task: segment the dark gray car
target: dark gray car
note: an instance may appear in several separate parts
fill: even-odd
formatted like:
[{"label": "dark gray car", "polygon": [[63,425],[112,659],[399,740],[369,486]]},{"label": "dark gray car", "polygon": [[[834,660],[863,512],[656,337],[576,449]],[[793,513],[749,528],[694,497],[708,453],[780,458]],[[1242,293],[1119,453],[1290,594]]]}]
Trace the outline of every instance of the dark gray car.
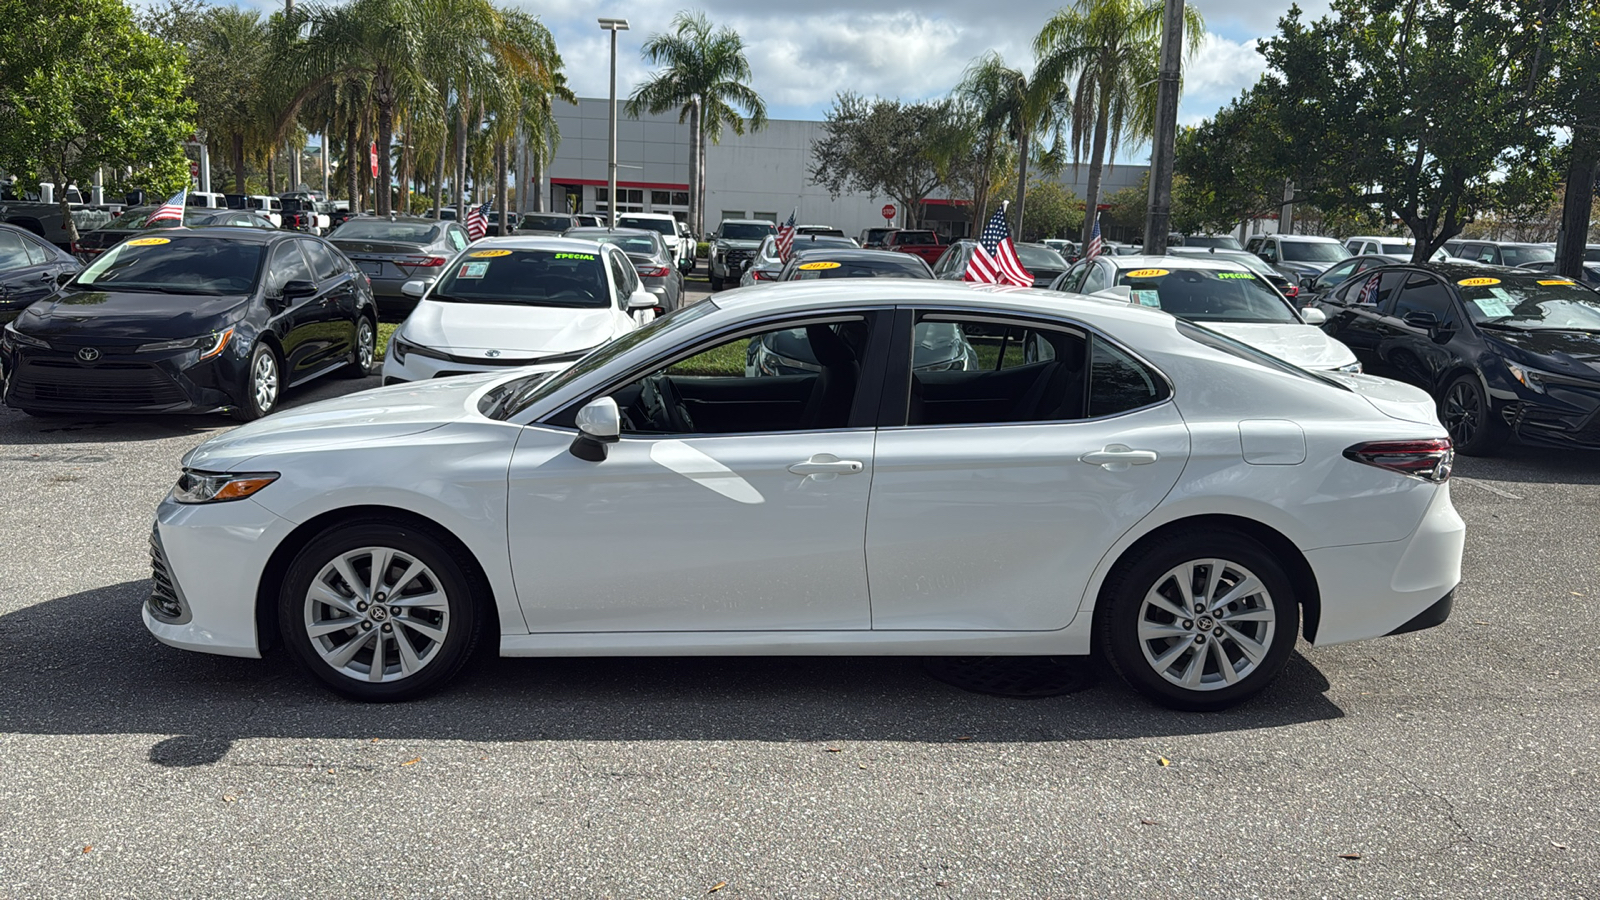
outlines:
[{"label": "dark gray car", "polygon": [[571,229],[564,233],[563,237],[613,244],[623,250],[635,267],[645,288],[659,300],[655,311],[658,316],[677,309],[683,304],[684,276],[677,266],[671,250],[664,244],[659,233],[652,230],[621,228],[613,229],[587,227]]},{"label": "dark gray car", "polygon": [[359,267],[370,282],[382,319],[400,321],[416,306],[417,299],[403,295],[402,286],[409,280],[433,281],[444,271],[444,266],[470,243],[466,230],[456,222],[406,217],[380,218],[362,216],[349,219],[330,234],[328,239]]},{"label": "dark gray car", "polygon": [[522,216],[519,220],[515,232],[523,235],[544,235],[557,236],[583,224],[573,214],[559,213],[533,212]]}]

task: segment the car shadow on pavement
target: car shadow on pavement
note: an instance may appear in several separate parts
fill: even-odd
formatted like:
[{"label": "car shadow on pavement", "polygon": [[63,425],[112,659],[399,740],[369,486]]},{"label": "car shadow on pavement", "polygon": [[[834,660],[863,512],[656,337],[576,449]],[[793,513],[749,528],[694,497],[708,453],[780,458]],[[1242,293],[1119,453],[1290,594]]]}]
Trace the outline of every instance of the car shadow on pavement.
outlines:
[{"label": "car shadow on pavement", "polygon": [[1457,455],[1453,473],[1466,477],[1491,481],[1554,484],[1600,484],[1600,450],[1535,447],[1512,443],[1491,457],[1469,457]]},{"label": "car shadow on pavement", "polygon": [[1313,665],[1295,653],[1284,675],[1260,697],[1234,710],[1209,714],[1181,713],[1154,707],[1108,676],[1084,692],[1039,699],[1012,699],[972,693],[941,683],[924,672],[919,658],[851,657],[484,659],[439,694],[404,704],[372,705],[341,700],[298,671],[280,652],[258,661],[184,652],[160,645],[145,631],[138,614],[150,582],[137,580],[40,603],[0,617],[0,677],[10,698],[0,706],[0,732],[46,734],[169,734],[150,749],[150,762],[175,768],[219,762],[236,740],[250,738],[435,739],[461,741],[552,741],[731,740],[785,742],[858,740],[924,742],[1039,742],[1152,737],[1250,730],[1340,718],[1344,713],[1324,696],[1330,685]]}]

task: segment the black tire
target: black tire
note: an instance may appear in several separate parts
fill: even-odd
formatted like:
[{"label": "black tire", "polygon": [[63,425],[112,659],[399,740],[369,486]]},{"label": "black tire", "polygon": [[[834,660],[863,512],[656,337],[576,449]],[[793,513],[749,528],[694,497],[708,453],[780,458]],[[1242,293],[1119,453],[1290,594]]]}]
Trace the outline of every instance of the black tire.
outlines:
[{"label": "black tire", "polygon": [[[251,350],[240,391],[240,403],[231,409],[232,416],[239,421],[251,421],[261,418],[276,409],[281,399],[283,383],[282,364],[274,349],[266,342],[258,342]],[[256,381],[261,374],[259,367],[270,364],[273,373],[271,390],[258,393]]]},{"label": "black tire", "polygon": [[723,288],[723,280],[714,274],[714,269],[709,276],[710,290],[713,292],[720,292]]},{"label": "black tire", "polygon": [[[1153,543],[1120,563],[1101,590],[1097,634],[1100,649],[1120,676],[1134,689],[1163,706],[1186,711],[1211,711],[1229,708],[1259,693],[1281,672],[1294,648],[1299,629],[1299,600],[1292,582],[1268,550],[1248,536],[1227,529],[1178,534]],[[1216,592],[1208,599],[1221,599],[1252,576],[1263,589],[1246,593],[1220,610],[1198,612],[1182,601],[1174,573],[1188,570],[1191,584],[1200,581],[1195,600],[1206,592],[1215,560],[1223,562]],[[1169,610],[1180,606],[1194,616],[1180,619]],[[1227,678],[1217,654],[1227,660],[1235,679]],[[1146,595],[1157,595],[1166,605],[1146,604]],[[1194,683],[1187,687],[1180,681],[1193,672]],[[1141,624],[1158,633],[1140,636]],[[1244,641],[1257,650],[1248,653]]]},{"label": "black tire", "polygon": [[[484,619],[478,604],[487,591],[465,551],[429,529],[376,519],[363,519],[335,525],[310,540],[294,559],[279,589],[278,610],[280,633],[291,654],[303,668],[340,695],[364,702],[390,702],[412,699],[432,691],[454,678],[472,657],[478,645]],[[415,561],[423,570],[401,585],[400,606],[364,602],[370,586],[363,585],[350,592],[342,576],[330,571],[336,561],[349,555],[357,558],[347,564],[358,581],[370,577],[377,558],[375,547],[394,553],[385,581],[397,582]],[[324,589],[342,598],[349,607],[341,610],[309,596],[319,576]],[[338,623],[349,617],[352,626],[317,638],[309,633],[310,621]],[[405,606],[406,599],[442,593],[445,599],[440,609]],[[362,645],[342,670],[325,657],[359,641]],[[406,640],[414,661],[422,661],[415,672],[405,675],[400,640]],[[395,678],[376,682],[368,680],[382,643],[383,672]],[[444,634],[440,641],[403,623],[409,621]],[[367,554],[367,568],[361,569],[360,555]],[[365,665],[366,676],[351,674]]]},{"label": "black tire", "polygon": [[358,318],[349,363],[339,370],[341,376],[348,378],[364,378],[374,373],[376,355],[376,325],[371,318],[363,315]]},{"label": "black tire", "polygon": [[1509,428],[1497,416],[1476,375],[1468,373],[1459,376],[1447,385],[1438,400],[1438,413],[1440,421],[1448,431],[1456,451],[1469,456],[1489,456],[1503,447],[1510,437]]}]

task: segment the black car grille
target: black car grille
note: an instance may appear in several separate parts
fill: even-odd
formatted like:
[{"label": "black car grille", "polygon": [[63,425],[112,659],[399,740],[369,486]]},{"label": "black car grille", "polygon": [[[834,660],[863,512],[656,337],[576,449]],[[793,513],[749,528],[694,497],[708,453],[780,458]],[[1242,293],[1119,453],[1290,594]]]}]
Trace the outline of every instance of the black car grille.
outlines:
[{"label": "black car grille", "polygon": [[164,407],[184,404],[188,399],[183,389],[155,367],[144,363],[106,362],[91,366],[64,359],[29,359],[19,367],[14,377],[13,398],[23,404],[32,403],[55,405],[88,405],[108,407],[125,406],[131,408]]},{"label": "black car grille", "polygon": [[151,592],[146,605],[154,617],[171,624],[181,624],[189,620],[190,615],[180,596],[176,583],[172,576],[157,529],[152,527],[149,544],[152,572]]}]

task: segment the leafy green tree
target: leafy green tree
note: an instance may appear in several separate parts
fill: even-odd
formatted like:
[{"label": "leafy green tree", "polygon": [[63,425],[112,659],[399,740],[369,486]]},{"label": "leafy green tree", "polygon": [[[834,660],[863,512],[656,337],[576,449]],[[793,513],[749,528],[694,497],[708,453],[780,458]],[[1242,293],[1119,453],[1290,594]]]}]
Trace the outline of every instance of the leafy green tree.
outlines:
[{"label": "leafy green tree", "polygon": [[811,181],[828,189],[834,197],[851,190],[890,196],[904,210],[912,227],[921,225],[923,200],[941,185],[941,148],[949,143],[952,118],[950,101],[913,103],[878,98],[871,100],[850,92],[839,94],[822,122],[823,137],[812,144]]},{"label": "leafy green tree", "polygon": [[[1068,123],[1074,164],[1087,157],[1089,165],[1086,203],[1090,209],[1099,204],[1103,167],[1108,157],[1113,163],[1122,142],[1148,140],[1153,135],[1163,4],[1157,0],[1075,0],[1073,7],[1061,9],[1049,19],[1035,38],[1034,49],[1039,60],[1035,78],[1043,83],[1059,83],[1071,94]],[[1187,49],[1190,54],[1197,50],[1205,33],[1203,17],[1194,7],[1186,5],[1184,12]],[[1088,241],[1092,223],[1086,220],[1082,240]]]},{"label": "leafy green tree", "polygon": [[1558,254],[1558,271],[1570,277],[1579,277],[1594,206],[1596,181],[1600,176],[1600,4],[1589,0],[1522,0],[1526,4],[1541,7],[1531,14],[1538,40],[1527,71],[1529,83],[1539,86],[1544,118],[1569,133]]},{"label": "leafy green tree", "polygon": [[1303,197],[1332,217],[1375,209],[1404,223],[1416,239],[1415,261],[1426,260],[1481,210],[1519,208],[1547,201],[1553,183],[1548,168],[1549,132],[1526,119],[1528,98],[1518,72],[1526,52],[1518,22],[1503,6],[1454,0],[1335,0],[1330,15],[1307,25],[1294,7],[1263,49],[1270,68],[1256,90],[1266,95],[1291,156],[1281,162]]},{"label": "leafy green tree", "polygon": [[1226,231],[1276,212],[1282,203],[1283,186],[1293,149],[1277,129],[1276,111],[1270,107],[1270,98],[1252,88],[1200,125],[1180,129],[1176,142],[1175,175],[1187,182],[1187,203],[1195,221],[1190,224],[1197,230]]},{"label": "leafy green tree", "polygon": [[[27,186],[47,181],[56,185],[70,240],[78,237],[67,209],[66,186],[88,184],[98,169],[111,172],[114,183],[133,183],[162,194],[179,189],[190,177],[181,144],[193,130],[193,105],[183,95],[187,80],[181,52],[137,28],[130,9],[118,0],[3,0],[0,4],[0,69],[0,168],[17,176]],[[130,167],[136,171],[130,181],[119,174]]]},{"label": "leafy green tree", "polygon": [[[955,92],[958,99],[976,114],[980,140],[989,159],[1000,141],[1008,141],[1015,146],[1018,166],[1014,215],[1019,232],[1025,219],[1029,165],[1034,137],[1055,129],[1057,138],[1067,95],[1058,73],[1053,78],[1049,67],[1042,67],[1031,76],[1021,70],[1007,66],[999,53],[990,50],[969,66]],[[981,218],[983,210],[975,210]]]},{"label": "leafy green tree", "polygon": [[1073,236],[1081,232],[1084,215],[1083,202],[1071,190],[1057,181],[1036,179],[1029,192],[1030,201],[1020,231],[1025,240]]},{"label": "leafy green tree", "polygon": [[718,143],[725,128],[737,135],[764,127],[767,119],[764,101],[748,84],[752,76],[742,37],[731,28],[714,29],[704,12],[679,11],[672,20],[673,32],[652,34],[644,43],[641,54],[650,64],[664,67],[635,89],[625,106],[628,115],[637,117],[644,112],[658,115],[677,108],[680,122],[688,121],[690,129],[689,227],[696,235],[705,232],[701,196],[705,179],[705,140]]}]

